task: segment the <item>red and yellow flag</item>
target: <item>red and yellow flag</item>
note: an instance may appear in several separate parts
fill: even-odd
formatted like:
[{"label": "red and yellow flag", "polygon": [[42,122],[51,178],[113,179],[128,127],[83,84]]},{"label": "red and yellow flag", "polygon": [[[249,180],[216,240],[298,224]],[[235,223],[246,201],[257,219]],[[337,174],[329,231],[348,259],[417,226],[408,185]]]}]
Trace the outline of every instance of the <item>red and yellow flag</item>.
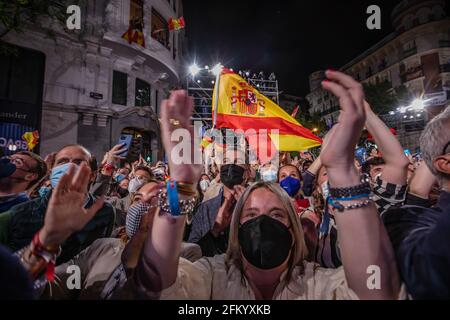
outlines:
[{"label": "red and yellow flag", "polygon": [[181,17],[178,19],[169,18],[168,23],[169,31],[178,30],[185,28],[185,22],[184,17]]},{"label": "red and yellow flag", "polygon": [[[216,118],[216,127],[221,128],[240,129],[244,131],[253,129],[257,132],[262,132],[259,130],[267,130],[268,138],[267,148],[274,147],[279,151],[295,151],[306,150],[321,145],[322,140],[316,136],[309,130],[305,128],[273,101],[262,94],[237,74],[229,70],[224,68],[220,77],[219,88],[215,88],[213,96],[213,101],[215,101],[218,89],[218,101],[217,110],[213,110]],[[255,149],[265,148],[260,143]],[[276,134],[269,132],[272,130],[279,130]],[[249,142],[250,147],[254,148],[256,147]],[[262,154],[258,150],[256,154]]]},{"label": "red and yellow flag", "polygon": [[33,150],[35,146],[39,143],[39,135],[38,131],[34,131],[32,132],[25,132],[22,137],[27,143],[28,150],[31,151]]},{"label": "red and yellow flag", "polygon": [[128,41],[130,45],[133,42],[138,44],[145,48],[145,38],[143,32],[137,29],[133,29],[131,25],[128,30],[122,35],[122,38]]}]

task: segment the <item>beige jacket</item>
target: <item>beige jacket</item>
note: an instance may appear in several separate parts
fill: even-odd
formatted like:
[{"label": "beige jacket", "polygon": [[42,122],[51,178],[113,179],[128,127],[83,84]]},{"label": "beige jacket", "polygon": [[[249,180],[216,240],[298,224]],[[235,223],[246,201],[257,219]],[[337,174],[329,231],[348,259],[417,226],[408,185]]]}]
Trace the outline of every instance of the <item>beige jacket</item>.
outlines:
[{"label": "beige jacket", "polygon": [[[253,291],[246,281],[242,282],[241,272],[234,266],[227,270],[224,259],[226,255],[221,255],[211,258],[203,258],[193,263],[184,259],[180,259],[177,280],[172,286],[164,290],[161,294],[161,299],[172,299],[176,300],[180,299],[207,300],[211,299],[216,300],[254,300],[255,298]],[[275,300],[350,300],[358,299],[357,295],[348,287],[343,268],[333,269],[326,269],[318,267],[314,263],[305,262],[305,272],[301,275],[299,267],[295,269],[292,279],[288,286],[279,285],[275,292],[274,297]],[[287,273],[283,273],[282,278],[283,279]]]}]

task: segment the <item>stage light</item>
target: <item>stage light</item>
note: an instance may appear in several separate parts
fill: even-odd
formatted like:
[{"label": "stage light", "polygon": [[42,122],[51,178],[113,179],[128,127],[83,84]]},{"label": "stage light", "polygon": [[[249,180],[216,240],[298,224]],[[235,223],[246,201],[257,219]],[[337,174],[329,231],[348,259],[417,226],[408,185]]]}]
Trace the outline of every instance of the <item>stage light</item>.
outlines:
[{"label": "stage light", "polygon": [[416,100],[412,100],[414,101],[412,102],[410,107],[414,110],[423,110],[425,106],[424,103],[425,102],[421,99],[414,99]]},{"label": "stage light", "polygon": [[391,115],[395,115],[395,112],[394,111],[390,111],[389,114]]},{"label": "stage light", "polygon": [[218,63],[211,71],[213,74],[217,76],[218,75],[222,72],[223,68],[222,64],[220,63]]},{"label": "stage light", "polygon": [[204,68],[207,70],[209,70],[209,66],[207,65],[206,64]]},{"label": "stage light", "polygon": [[202,69],[198,67],[198,65],[194,63],[195,64],[192,64],[189,68],[189,73],[193,76],[197,75],[201,70]]}]

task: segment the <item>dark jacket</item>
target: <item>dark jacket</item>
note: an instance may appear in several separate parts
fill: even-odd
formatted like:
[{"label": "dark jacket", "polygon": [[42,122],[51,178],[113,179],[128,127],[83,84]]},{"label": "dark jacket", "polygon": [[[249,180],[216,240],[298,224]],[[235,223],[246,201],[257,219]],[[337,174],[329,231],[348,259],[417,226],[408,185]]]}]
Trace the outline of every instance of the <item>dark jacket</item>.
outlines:
[{"label": "dark jacket", "polygon": [[[4,235],[0,237],[11,250],[16,251],[28,245],[31,241],[35,233],[41,229],[44,223],[45,214],[51,194],[49,191],[44,197],[40,197],[13,207],[8,211],[0,215],[9,215],[9,219],[0,219],[0,221],[4,221],[8,225],[0,227],[0,230],[7,231],[6,238]],[[67,261],[82,251],[98,238],[109,237],[113,229],[115,213],[113,207],[105,202],[103,207],[99,210],[91,221],[80,231],[70,236],[62,246],[62,252],[57,261],[57,265]],[[95,198],[90,193],[86,207],[90,207],[94,202]]]},{"label": "dark jacket", "polygon": [[195,243],[201,247],[203,256],[213,257],[212,256],[225,253],[227,248],[228,242],[229,232],[228,228],[217,237],[214,237],[211,232],[213,227],[219,210],[223,202],[223,186],[218,195],[204,202],[199,206],[197,211],[194,216],[192,223],[188,242]]},{"label": "dark jacket", "polygon": [[415,206],[406,206],[387,211],[383,217],[384,222],[387,229],[396,254],[398,268],[410,294],[415,299],[450,299],[450,193],[442,191],[437,206],[430,208]]}]

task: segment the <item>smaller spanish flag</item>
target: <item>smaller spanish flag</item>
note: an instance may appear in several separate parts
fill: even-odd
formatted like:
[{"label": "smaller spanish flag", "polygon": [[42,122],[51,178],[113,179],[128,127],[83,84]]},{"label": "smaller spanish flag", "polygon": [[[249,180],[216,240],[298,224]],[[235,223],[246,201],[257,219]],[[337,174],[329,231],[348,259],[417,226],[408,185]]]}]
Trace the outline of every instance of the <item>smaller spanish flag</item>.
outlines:
[{"label": "smaller spanish flag", "polygon": [[128,41],[130,45],[132,42],[133,44],[133,42],[138,44],[145,48],[145,38],[143,32],[137,29],[134,29],[130,26],[128,30],[122,35],[122,38]]},{"label": "smaller spanish flag", "polygon": [[185,28],[185,22],[184,17],[181,17],[178,19],[169,18],[168,22],[169,30],[171,31],[175,30],[179,30]]},{"label": "smaller spanish flag", "polygon": [[201,145],[202,150],[206,149],[209,145],[213,142],[212,137],[205,136],[202,140],[200,145]]},{"label": "smaller spanish flag", "polygon": [[34,148],[39,142],[39,133],[38,131],[34,131],[32,132],[25,132],[22,137],[27,143],[28,149],[30,151],[32,151]]}]

